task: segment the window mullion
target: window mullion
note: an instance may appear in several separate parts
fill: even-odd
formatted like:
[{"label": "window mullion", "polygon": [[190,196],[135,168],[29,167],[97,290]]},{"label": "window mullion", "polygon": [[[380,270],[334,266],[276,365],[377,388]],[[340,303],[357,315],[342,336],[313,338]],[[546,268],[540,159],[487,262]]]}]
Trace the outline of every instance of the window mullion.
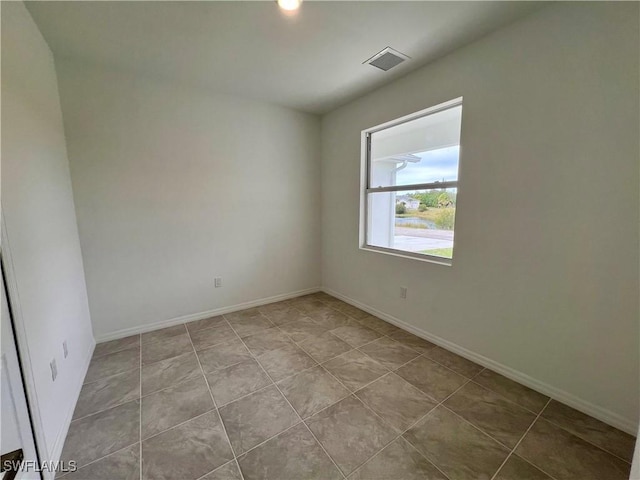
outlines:
[{"label": "window mullion", "polygon": [[396,185],[392,186],[367,188],[366,192],[367,194],[381,192],[394,192],[418,190],[434,190],[448,188],[457,188],[458,181],[450,181],[446,182],[438,182],[422,184],[404,185]]}]

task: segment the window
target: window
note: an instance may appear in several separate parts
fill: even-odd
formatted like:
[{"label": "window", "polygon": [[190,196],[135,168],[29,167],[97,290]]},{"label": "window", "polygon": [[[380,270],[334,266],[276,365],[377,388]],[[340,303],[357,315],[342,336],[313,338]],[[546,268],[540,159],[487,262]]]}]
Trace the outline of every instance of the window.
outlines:
[{"label": "window", "polygon": [[363,167],[366,172],[366,183],[363,194],[364,205],[362,230],[364,234],[362,248],[403,255],[450,264],[453,257],[455,216],[457,200],[462,110],[462,97],[385,124],[363,131]]}]

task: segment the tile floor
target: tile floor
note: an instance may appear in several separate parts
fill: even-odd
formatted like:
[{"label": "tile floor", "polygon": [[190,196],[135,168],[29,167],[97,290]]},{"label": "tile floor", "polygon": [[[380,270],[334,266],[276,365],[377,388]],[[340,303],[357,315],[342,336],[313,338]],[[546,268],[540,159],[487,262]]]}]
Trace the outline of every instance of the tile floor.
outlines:
[{"label": "tile floor", "polygon": [[290,300],[99,344],[92,359],[63,451],[63,460],[76,460],[80,469],[61,477],[67,479],[200,479],[205,480],[243,479],[359,479],[612,480],[628,478],[634,438],[323,293]]}]

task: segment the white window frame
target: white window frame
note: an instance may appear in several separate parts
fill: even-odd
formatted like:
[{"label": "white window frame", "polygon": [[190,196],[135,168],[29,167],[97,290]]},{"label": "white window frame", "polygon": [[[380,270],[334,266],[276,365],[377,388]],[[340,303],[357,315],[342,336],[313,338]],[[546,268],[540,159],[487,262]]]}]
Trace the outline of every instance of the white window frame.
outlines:
[{"label": "white window frame", "polygon": [[[394,256],[408,258],[448,266],[452,266],[452,259],[445,258],[427,254],[411,252],[397,249],[377,246],[367,244],[368,218],[368,194],[392,191],[396,192],[420,190],[430,190],[446,188],[458,188],[460,167],[462,152],[462,147],[460,138],[460,150],[458,162],[458,180],[454,181],[380,187],[370,187],[369,181],[371,142],[371,134],[449,109],[463,105],[463,96],[379,125],[361,131],[361,156],[360,221],[359,249],[363,250],[381,253]],[[455,237],[453,250],[455,252]]]}]

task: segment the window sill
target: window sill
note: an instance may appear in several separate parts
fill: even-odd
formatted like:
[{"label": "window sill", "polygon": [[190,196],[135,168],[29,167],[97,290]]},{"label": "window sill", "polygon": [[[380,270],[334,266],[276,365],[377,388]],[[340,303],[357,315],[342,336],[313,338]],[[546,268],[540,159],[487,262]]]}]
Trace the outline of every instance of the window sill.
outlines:
[{"label": "window sill", "polygon": [[363,245],[359,247],[362,250],[389,255],[392,256],[404,258],[446,266],[452,266],[452,259],[448,259],[440,257],[403,251],[401,250],[392,249],[367,245]]}]

